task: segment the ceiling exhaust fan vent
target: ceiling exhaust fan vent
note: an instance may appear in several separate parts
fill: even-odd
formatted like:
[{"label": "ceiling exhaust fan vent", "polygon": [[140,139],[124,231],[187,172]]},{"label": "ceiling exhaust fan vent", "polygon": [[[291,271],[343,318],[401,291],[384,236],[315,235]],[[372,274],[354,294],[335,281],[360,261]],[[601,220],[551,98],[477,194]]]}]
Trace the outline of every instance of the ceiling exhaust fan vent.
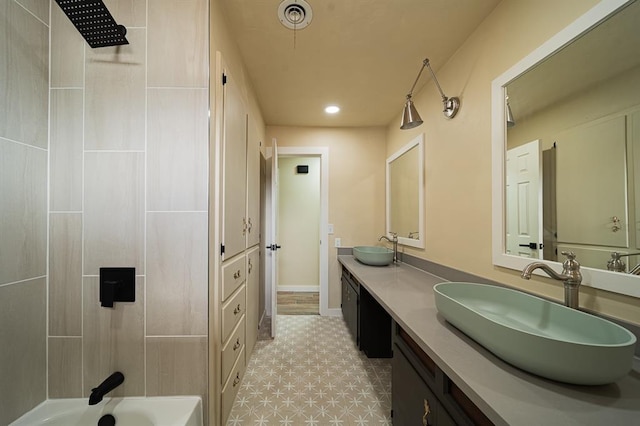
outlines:
[{"label": "ceiling exhaust fan vent", "polygon": [[280,4],[278,10],[278,17],[281,23],[286,27],[293,30],[298,30],[306,28],[311,23],[312,17],[312,10],[309,4],[304,0],[283,0]]}]

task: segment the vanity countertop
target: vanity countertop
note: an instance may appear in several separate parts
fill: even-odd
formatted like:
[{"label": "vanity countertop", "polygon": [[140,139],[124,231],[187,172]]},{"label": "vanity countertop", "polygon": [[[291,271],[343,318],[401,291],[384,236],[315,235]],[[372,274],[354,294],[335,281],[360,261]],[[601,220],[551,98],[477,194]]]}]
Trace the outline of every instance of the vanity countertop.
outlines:
[{"label": "vanity countertop", "polygon": [[526,372],[504,362],[446,322],[436,309],[433,291],[433,285],[447,280],[405,264],[376,267],[363,265],[349,255],[342,255],[337,258],[358,280],[437,364],[496,425],[625,425],[640,424],[640,359],[634,358],[634,369],[624,378],[613,384],[600,386],[582,386],[565,384],[545,379]]}]

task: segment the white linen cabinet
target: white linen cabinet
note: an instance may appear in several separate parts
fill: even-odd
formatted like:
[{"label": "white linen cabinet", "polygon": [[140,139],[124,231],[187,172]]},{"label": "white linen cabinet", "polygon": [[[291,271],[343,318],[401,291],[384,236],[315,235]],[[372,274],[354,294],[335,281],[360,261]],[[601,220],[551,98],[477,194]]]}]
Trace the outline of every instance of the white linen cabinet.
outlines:
[{"label": "white linen cabinet", "polygon": [[213,269],[217,275],[215,296],[211,299],[216,305],[213,311],[215,318],[212,322],[211,338],[215,338],[215,343],[209,346],[215,357],[210,385],[215,387],[217,391],[210,390],[213,400],[210,419],[211,424],[225,424],[242,381],[245,369],[257,340],[259,295],[260,205],[260,145],[259,134],[253,119],[248,115],[241,89],[218,55],[219,83],[216,90],[216,106],[219,111],[216,116],[217,150],[219,157],[218,189],[211,192],[218,197],[219,232],[213,256],[210,260],[218,263]]}]

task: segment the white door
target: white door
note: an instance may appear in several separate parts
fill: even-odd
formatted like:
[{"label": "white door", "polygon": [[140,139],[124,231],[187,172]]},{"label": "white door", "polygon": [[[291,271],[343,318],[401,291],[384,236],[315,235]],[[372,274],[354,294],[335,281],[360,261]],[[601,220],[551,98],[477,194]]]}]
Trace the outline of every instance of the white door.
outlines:
[{"label": "white door", "polygon": [[513,255],[542,259],[543,254],[542,245],[543,240],[542,233],[542,183],[540,145],[540,141],[536,140],[507,151],[506,174],[507,179],[506,198],[507,225],[506,240],[506,252]]},{"label": "white door", "polygon": [[277,243],[278,201],[278,162],[277,141],[273,138],[272,145],[271,168],[270,197],[270,229],[267,248],[269,253],[271,293],[271,337],[274,338],[276,334],[277,306],[277,289],[278,279],[277,266],[278,262],[277,257],[277,250],[279,247]]}]

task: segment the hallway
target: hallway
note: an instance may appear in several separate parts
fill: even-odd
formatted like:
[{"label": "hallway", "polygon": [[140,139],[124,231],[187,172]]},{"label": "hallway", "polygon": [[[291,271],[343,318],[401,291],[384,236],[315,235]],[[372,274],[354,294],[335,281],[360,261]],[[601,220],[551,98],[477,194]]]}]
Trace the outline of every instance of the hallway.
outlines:
[{"label": "hallway", "polygon": [[356,348],[342,318],[310,315],[278,315],[276,339],[258,340],[227,424],[228,426],[249,425],[320,425],[391,425],[390,413],[391,405],[391,364],[389,359],[369,359]]}]

